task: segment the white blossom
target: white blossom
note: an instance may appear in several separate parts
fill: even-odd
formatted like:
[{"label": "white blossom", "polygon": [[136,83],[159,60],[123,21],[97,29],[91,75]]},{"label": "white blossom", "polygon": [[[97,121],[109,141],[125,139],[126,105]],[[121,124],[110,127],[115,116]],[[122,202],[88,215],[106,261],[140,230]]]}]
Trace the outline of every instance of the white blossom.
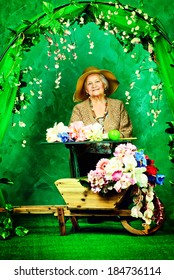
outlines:
[{"label": "white blossom", "polygon": [[140,39],[135,37],[135,39],[134,37],[131,41],[132,44],[138,44],[142,41]]},{"label": "white blossom", "polygon": [[20,100],[23,101],[25,98],[25,94],[23,92],[20,96]]},{"label": "white blossom", "polygon": [[26,125],[24,122],[20,121],[19,122],[19,126],[21,127],[25,127]]}]

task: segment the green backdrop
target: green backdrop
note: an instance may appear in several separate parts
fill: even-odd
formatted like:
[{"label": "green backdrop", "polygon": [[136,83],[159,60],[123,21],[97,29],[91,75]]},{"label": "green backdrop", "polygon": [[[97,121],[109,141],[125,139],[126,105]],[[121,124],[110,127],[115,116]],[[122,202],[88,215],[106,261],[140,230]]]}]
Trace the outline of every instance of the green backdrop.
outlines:
[{"label": "green backdrop", "polygon": [[[120,82],[120,87],[112,97],[124,101],[133,123],[133,134],[138,138],[134,143],[139,148],[144,148],[146,152],[155,162],[159,169],[166,177],[164,186],[157,186],[156,191],[165,205],[169,220],[173,218],[173,190],[169,182],[173,177],[173,167],[168,157],[168,146],[169,136],[164,132],[167,126],[165,122],[172,121],[173,115],[171,101],[174,96],[166,94],[166,89],[155,92],[156,96],[162,95],[162,99],[152,102],[149,92],[152,86],[161,83],[161,79],[157,73],[157,65],[153,60],[149,62],[149,53],[143,48],[141,44],[137,44],[132,52],[126,53],[117,39],[111,34],[100,29],[96,24],[90,22],[83,26],[76,24],[71,27],[71,35],[66,37],[67,43],[62,43],[60,35],[49,36],[60,44],[61,52],[66,54],[66,60],[59,59],[59,68],[55,68],[54,52],[57,48],[53,45],[49,46],[47,36],[41,35],[39,43],[25,52],[21,65],[22,70],[29,67],[28,72],[23,74],[23,79],[28,85],[22,89],[29,100],[27,109],[23,108],[16,114],[12,114],[0,148],[0,177],[8,177],[14,182],[13,186],[2,188],[7,201],[15,205],[40,204],[53,204],[61,203],[61,199],[55,195],[54,181],[60,178],[70,177],[69,168],[69,152],[64,145],[45,145],[41,144],[45,139],[47,128],[52,127],[54,123],[62,121],[67,125],[74,105],[72,98],[77,79],[84,69],[91,65],[113,71]],[[2,55],[9,41],[10,32],[9,28],[15,30],[22,24],[22,20],[30,20],[42,13],[42,1],[22,1],[18,2],[10,1],[6,3],[0,0],[2,36],[1,45]],[[172,41],[174,33],[172,26],[173,18],[173,9],[170,1],[152,0],[150,6],[148,1],[122,1],[122,4],[130,4],[134,7],[141,8],[141,3],[144,2],[143,11],[153,17],[158,16],[168,37]],[[73,51],[64,48],[68,45],[72,45],[75,41],[77,60],[73,56]],[[162,111],[154,124],[153,114],[148,115],[153,109]],[[72,2],[73,1],[49,1],[54,7]],[[55,88],[55,80],[61,72],[60,87]],[[131,98],[128,105],[125,92],[130,92]],[[136,75],[139,70],[140,78]],[[153,73],[148,69],[154,69]]]}]

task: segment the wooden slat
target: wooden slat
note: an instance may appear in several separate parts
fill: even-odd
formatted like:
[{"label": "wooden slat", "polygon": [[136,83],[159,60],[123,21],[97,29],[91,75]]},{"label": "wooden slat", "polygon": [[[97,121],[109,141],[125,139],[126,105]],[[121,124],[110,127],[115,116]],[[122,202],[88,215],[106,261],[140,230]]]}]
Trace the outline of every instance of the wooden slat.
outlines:
[{"label": "wooden slat", "polygon": [[64,211],[64,215],[67,216],[82,216],[86,217],[91,216],[115,216],[126,217],[130,217],[131,211],[129,210],[121,209],[110,211],[105,211],[99,210],[97,212],[96,208],[95,210],[87,210],[77,211],[77,209],[76,209],[69,211],[68,209]]},{"label": "wooden slat", "polygon": [[57,210],[57,206],[47,206],[40,205],[36,206],[22,206],[18,207],[18,206],[13,208],[13,213],[16,214],[52,214],[56,213]]},{"label": "wooden slat", "polygon": [[[54,205],[56,206],[50,205],[30,205],[28,206],[23,205],[19,206],[13,206],[13,213],[16,214],[56,214],[58,206],[59,207],[65,207],[65,205]],[[0,212],[7,212],[4,208],[0,208]]]},{"label": "wooden slat", "polygon": [[115,193],[114,195],[108,196],[102,196],[101,194],[97,194],[93,193],[90,189],[86,188],[80,184],[80,182],[75,178],[66,178],[64,179],[60,179],[55,182],[55,184],[60,193],[65,201],[69,209],[77,208],[78,209],[107,209],[111,209],[115,208],[119,205],[122,200],[124,195],[127,191],[128,190],[124,190],[120,193]]}]

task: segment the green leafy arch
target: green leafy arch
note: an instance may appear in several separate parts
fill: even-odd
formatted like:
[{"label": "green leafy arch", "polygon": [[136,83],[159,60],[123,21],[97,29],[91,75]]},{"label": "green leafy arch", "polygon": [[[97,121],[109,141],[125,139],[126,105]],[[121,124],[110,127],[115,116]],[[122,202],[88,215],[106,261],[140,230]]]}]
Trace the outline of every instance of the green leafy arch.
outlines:
[{"label": "green leafy arch", "polygon": [[1,143],[10,120],[17,92],[20,90],[21,84],[20,68],[22,59],[25,52],[29,51],[31,47],[37,44],[40,39],[40,35],[49,30],[55,34],[62,34],[64,31],[63,23],[67,22],[72,26],[75,22],[80,25],[92,22],[98,25],[101,30],[109,29],[124,47],[125,52],[130,52],[134,47],[134,43],[141,43],[146,50],[151,49],[151,55],[157,63],[162,81],[163,81],[165,89],[172,112],[174,112],[174,55],[173,46],[157,19],[150,17],[141,10],[128,6],[123,6],[120,2],[112,3],[106,3],[85,1],[83,2],[69,4],[54,8],[50,3],[44,2],[43,5],[44,13],[28,21],[23,21],[23,25],[16,30],[12,30],[11,39],[0,59],[0,106],[0,143]]}]

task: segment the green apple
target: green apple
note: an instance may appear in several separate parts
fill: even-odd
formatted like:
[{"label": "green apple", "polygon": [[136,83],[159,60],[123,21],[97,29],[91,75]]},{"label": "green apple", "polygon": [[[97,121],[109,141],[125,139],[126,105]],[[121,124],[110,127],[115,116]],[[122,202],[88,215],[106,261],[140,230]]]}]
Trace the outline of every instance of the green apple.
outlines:
[{"label": "green apple", "polygon": [[108,132],[108,136],[110,140],[116,140],[120,139],[120,132],[117,130],[111,130]]}]

